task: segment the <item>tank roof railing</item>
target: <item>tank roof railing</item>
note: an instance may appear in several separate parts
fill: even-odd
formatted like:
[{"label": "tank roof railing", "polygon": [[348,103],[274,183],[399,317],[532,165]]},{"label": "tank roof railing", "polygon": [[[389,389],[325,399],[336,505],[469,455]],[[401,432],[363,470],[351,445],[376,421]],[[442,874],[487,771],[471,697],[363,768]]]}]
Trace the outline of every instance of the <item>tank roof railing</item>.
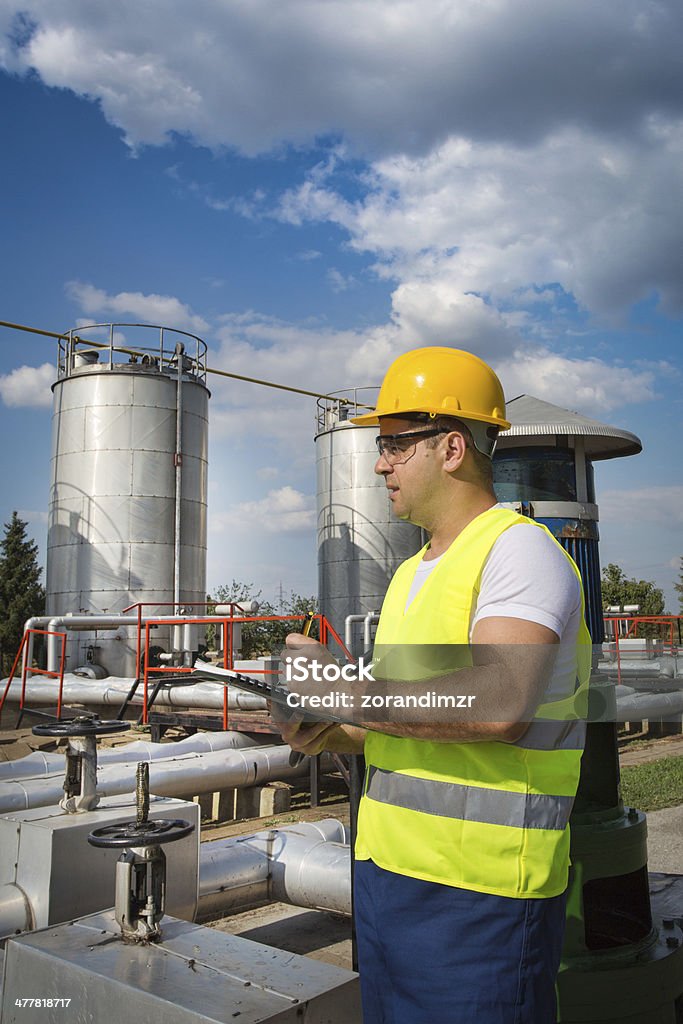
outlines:
[{"label": "tank roof railing", "polygon": [[324,398],[319,398],[316,404],[316,424],[318,433],[325,431],[340,422],[344,422],[356,416],[375,410],[379,386],[364,386],[334,391]]},{"label": "tank roof railing", "polygon": [[[201,338],[189,332],[160,325],[136,323],[104,323],[93,324],[71,329],[59,340],[57,370],[59,380],[67,378],[89,364],[104,369],[112,370],[126,364],[123,360],[115,360],[115,356],[128,356],[127,365],[138,363],[163,374],[177,368],[178,354],[183,356],[183,370],[205,384],[207,372],[207,345]],[[117,336],[117,329],[124,328],[158,332],[158,340],[153,344],[127,344],[125,337]],[[82,336],[89,331],[107,331],[107,341],[92,340]]]}]

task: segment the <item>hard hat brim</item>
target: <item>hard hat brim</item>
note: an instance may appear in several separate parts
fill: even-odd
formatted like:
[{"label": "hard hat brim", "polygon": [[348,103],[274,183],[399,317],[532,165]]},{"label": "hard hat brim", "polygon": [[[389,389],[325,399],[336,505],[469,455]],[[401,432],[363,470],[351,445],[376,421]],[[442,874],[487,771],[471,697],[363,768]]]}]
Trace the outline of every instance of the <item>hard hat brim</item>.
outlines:
[{"label": "hard hat brim", "polygon": [[379,425],[379,415],[375,412],[370,412],[359,416],[350,418],[348,421],[355,425],[362,426]]},{"label": "hard hat brim", "polygon": [[508,430],[512,424],[508,421],[490,417],[477,416],[470,413],[463,415],[442,409],[434,409],[416,408],[414,409],[403,409],[395,411],[380,412],[376,410],[353,418],[349,418],[349,422],[359,426],[375,426],[379,425],[381,417],[392,417],[399,418],[416,413],[426,413],[435,416],[448,416],[458,419],[487,423],[496,426],[502,431]]}]

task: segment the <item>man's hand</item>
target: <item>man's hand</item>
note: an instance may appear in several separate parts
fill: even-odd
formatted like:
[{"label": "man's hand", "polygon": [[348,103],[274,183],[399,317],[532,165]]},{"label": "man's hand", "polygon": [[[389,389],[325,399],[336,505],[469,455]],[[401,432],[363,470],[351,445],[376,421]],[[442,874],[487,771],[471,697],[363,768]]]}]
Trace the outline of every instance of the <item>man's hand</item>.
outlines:
[{"label": "man's hand", "polygon": [[[313,757],[325,750],[348,753],[362,753],[365,736],[364,730],[355,727],[320,721],[312,722],[306,721],[305,714],[294,713],[284,718],[283,709],[274,704],[272,708],[272,720],[281,732],[283,739],[294,750]],[[287,635],[283,658],[304,658],[306,667],[314,662],[319,666],[333,665],[337,664],[327,648],[318,642],[299,633]],[[297,694],[320,695],[331,690],[331,685],[304,678],[301,682],[287,683],[289,691]],[[305,676],[306,672],[298,672],[297,676]]]},{"label": "man's hand", "polygon": [[321,666],[337,664],[327,647],[316,640],[299,633],[289,633],[286,638],[283,656],[292,660],[297,659],[305,659],[306,664],[316,663]]},{"label": "man's hand", "polygon": [[[312,723],[306,722],[304,717],[295,713],[283,718],[282,710],[276,707],[271,709],[271,717],[273,722],[279,729],[283,739],[294,750],[309,756],[314,756],[324,751],[326,738],[338,727],[335,723],[318,722]],[[324,664],[332,663],[333,659],[326,647],[315,640],[300,633],[292,633],[285,638],[286,650],[282,655],[291,658],[305,658],[307,663],[314,661]]]},{"label": "man's hand", "polygon": [[326,739],[339,727],[334,723],[330,724],[322,722],[306,724],[299,719],[293,718],[286,722],[275,722],[281,733],[283,740],[294,750],[309,756],[317,755],[326,749]]}]

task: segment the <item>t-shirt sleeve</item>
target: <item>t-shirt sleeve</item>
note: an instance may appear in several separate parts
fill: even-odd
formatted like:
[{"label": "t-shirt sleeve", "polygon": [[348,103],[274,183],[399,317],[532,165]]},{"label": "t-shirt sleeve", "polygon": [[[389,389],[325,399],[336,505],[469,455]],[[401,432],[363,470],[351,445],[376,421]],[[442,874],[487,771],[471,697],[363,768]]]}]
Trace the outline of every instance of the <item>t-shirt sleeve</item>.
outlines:
[{"label": "t-shirt sleeve", "polygon": [[553,630],[561,639],[571,616],[581,604],[581,586],[579,580],[561,549],[544,531],[529,523],[521,523],[506,530],[495,542],[482,571],[480,591],[472,619],[471,628],[481,619],[494,616],[518,618],[535,622]]}]

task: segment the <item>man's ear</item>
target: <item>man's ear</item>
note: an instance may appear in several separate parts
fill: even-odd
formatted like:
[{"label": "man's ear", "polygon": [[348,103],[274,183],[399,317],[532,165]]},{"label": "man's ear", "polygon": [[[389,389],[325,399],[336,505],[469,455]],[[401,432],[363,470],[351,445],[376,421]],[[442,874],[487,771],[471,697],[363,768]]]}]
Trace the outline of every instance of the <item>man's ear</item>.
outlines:
[{"label": "man's ear", "polygon": [[451,473],[461,467],[467,450],[467,445],[463,434],[456,431],[452,431],[446,435],[444,452],[445,456],[444,468]]}]

